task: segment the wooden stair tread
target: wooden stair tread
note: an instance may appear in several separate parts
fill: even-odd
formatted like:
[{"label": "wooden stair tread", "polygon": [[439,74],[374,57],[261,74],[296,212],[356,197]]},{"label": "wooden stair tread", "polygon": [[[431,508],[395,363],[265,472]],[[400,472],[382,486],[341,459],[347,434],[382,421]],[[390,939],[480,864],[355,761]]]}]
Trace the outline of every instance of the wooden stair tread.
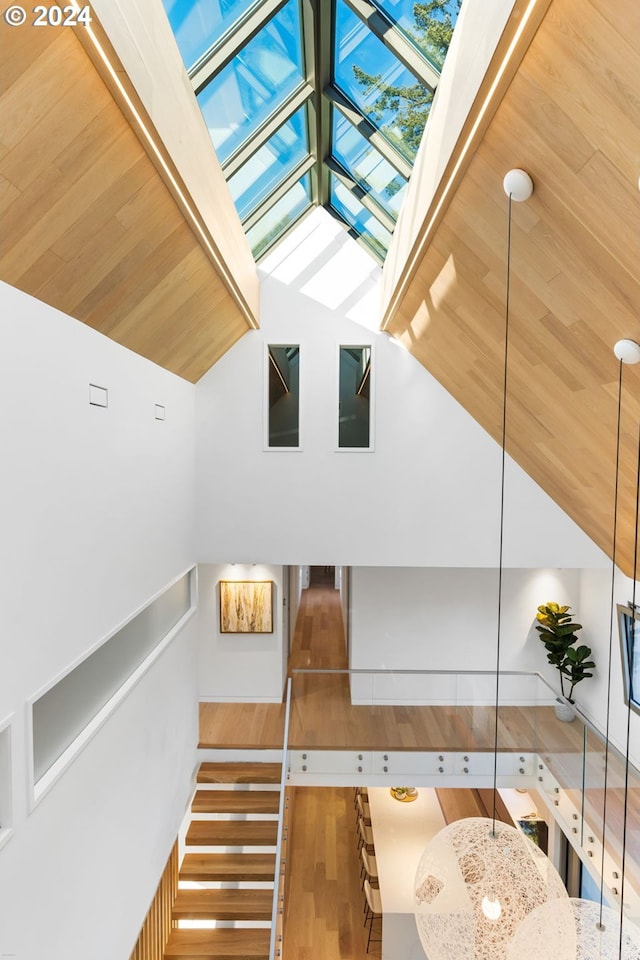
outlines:
[{"label": "wooden stair tread", "polygon": [[280,792],[273,790],[269,791],[247,790],[198,790],[194,797],[191,808],[193,813],[270,813],[275,814],[279,813]]},{"label": "wooden stair tread", "polygon": [[180,879],[195,881],[273,881],[275,874],[275,853],[224,853],[200,854],[186,853],[183,859],[180,871]]},{"label": "wooden stair tread", "polygon": [[270,921],[272,916],[273,889],[266,889],[233,888],[235,889],[194,889],[178,890],[172,911],[174,919],[201,919]]},{"label": "wooden stair tread", "polygon": [[230,846],[276,845],[277,840],[278,820],[240,820],[232,821],[210,820],[192,820],[188,829],[186,837],[186,845],[221,846]]},{"label": "wooden stair tread", "polygon": [[282,767],[281,763],[216,762],[203,762],[198,769],[197,783],[260,783],[281,784]]},{"label": "wooden stair tread", "polygon": [[164,958],[174,960],[269,960],[270,930],[257,928],[218,928],[214,929],[173,929],[164,951]]}]

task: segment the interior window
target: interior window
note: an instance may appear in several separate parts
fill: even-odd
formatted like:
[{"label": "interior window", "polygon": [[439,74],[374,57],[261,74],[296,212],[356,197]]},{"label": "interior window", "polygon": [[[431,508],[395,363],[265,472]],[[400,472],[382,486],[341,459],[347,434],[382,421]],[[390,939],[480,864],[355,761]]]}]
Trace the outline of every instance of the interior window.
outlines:
[{"label": "interior window", "polygon": [[370,448],[371,350],[371,346],[341,346],[339,360],[339,448]]},{"label": "interior window", "polygon": [[299,358],[300,350],[299,345],[268,345],[268,448],[299,448]]}]

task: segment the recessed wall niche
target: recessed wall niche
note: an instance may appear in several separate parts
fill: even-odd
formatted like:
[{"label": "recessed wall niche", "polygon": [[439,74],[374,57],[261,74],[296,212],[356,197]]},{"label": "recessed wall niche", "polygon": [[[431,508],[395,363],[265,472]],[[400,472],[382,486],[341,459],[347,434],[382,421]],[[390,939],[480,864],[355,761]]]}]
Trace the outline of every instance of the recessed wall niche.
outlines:
[{"label": "recessed wall niche", "polygon": [[191,570],[173,583],[91,653],[32,701],[33,778],[36,800],[40,795],[39,784],[60,761],[62,768],[84,745],[89,731],[107,709],[118,704],[138,671],[144,669],[160,646],[193,610],[195,571]]}]

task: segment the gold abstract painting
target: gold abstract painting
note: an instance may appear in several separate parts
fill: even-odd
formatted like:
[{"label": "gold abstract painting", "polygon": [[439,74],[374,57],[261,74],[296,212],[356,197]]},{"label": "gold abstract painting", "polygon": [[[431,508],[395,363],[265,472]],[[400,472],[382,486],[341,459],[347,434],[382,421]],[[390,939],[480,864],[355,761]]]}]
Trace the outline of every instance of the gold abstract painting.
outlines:
[{"label": "gold abstract painting", "polygon": [[272,600],[272,581],[220,581],[220,633],[273,633]]}]

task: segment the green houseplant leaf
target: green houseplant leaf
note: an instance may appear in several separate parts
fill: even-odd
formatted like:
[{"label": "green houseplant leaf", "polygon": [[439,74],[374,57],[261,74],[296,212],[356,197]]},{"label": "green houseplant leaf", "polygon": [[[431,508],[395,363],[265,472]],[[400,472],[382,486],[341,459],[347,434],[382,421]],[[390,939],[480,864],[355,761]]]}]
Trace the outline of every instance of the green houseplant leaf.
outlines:
[{"label": "green houseplant leaf", "polygon": [[[537,607],[536,628],[547,652],[547,661],[557,669],[560,675],[561,692],[563,697],[573,703],[572,697],[575,686],[584,679],[594,675],[590,672],[596,666],[594,661],[588,659],[592,653],[591,648],[585,645],[578,645],[577,631],[583,629],[582,625],[571,620],[570,606],[550,602]],[[568,685],[568,690],[565,694],[565,679]]]}]

